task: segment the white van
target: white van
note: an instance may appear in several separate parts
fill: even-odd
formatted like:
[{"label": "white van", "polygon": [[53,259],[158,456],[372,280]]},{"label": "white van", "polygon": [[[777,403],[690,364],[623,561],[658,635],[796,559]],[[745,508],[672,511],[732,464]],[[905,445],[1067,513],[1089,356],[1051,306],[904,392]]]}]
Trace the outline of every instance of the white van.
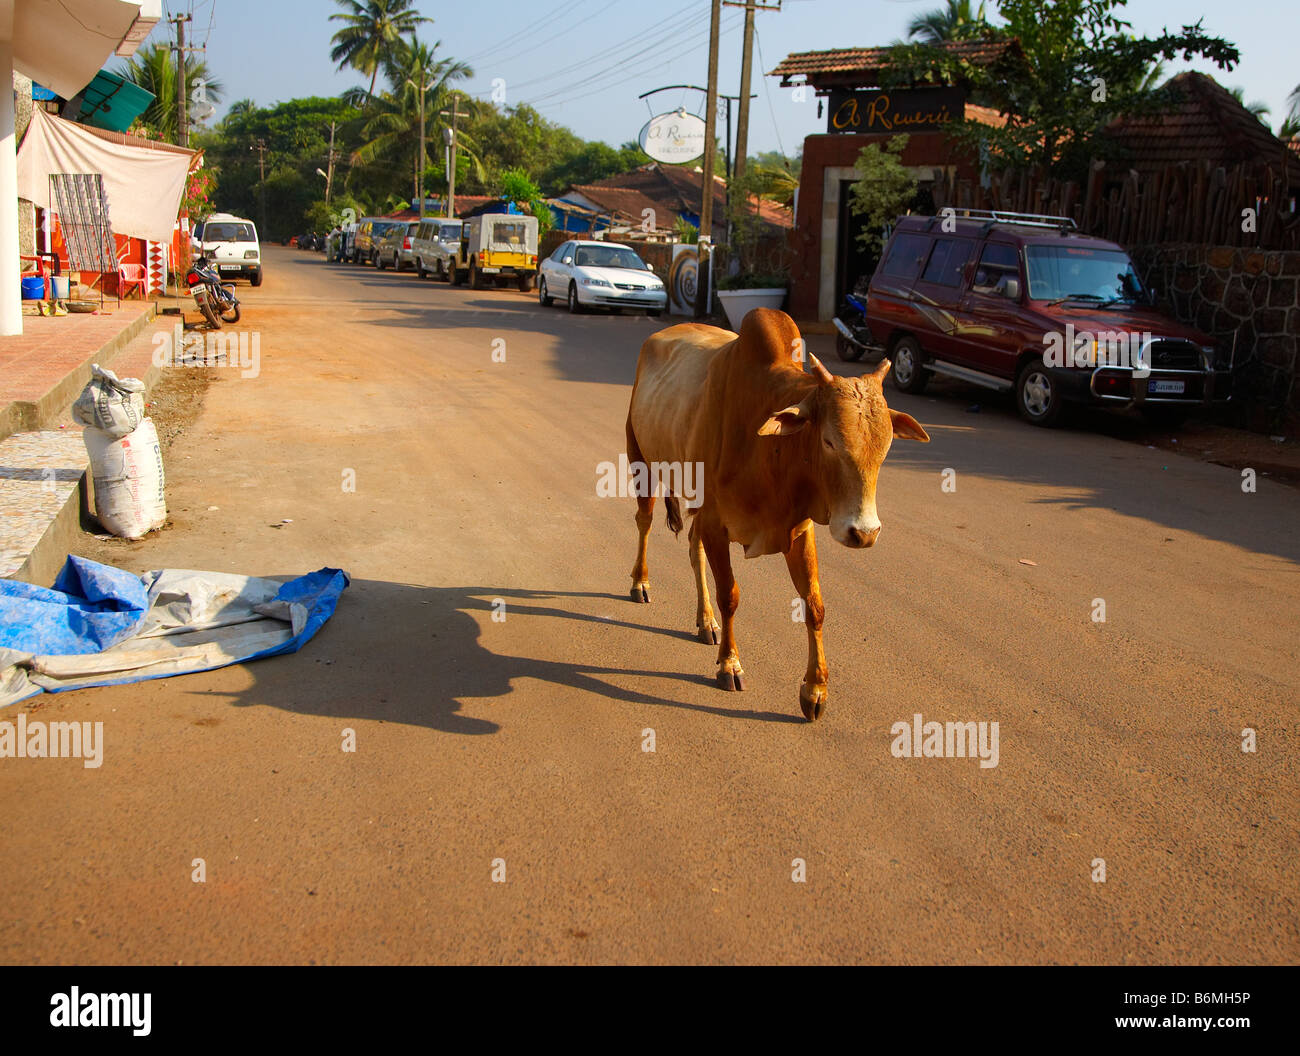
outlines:
[{"label": "white van", "polygon": [[196,225],[192,238],[192,246],[196,253],[201,252],[216,269],[223,279],[246,278],[255,287],[262,284],[263,272],[258,235],[253,221],[226,213],[215,213]]},{"label": "white van", "polygon": [[461,235],[462,221],[448,218],[427,218],[419,223],[412,244],[413,262],[420,279],[431,273],[439,280],[451,281],[453,265]]}]

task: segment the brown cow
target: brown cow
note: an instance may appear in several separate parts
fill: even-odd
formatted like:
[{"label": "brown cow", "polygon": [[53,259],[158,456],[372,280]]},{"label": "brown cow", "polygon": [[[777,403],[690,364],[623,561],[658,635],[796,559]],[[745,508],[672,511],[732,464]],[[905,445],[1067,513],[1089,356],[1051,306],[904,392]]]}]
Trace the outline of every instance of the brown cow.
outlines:
[{"label": "brown cow", "polygon": [[[701,496],[690,513],[689,548],[697,589],[697,629],[701,641],[719,644],[717,677],[722,689],[745,688],[733,630],[740,595],[731,568],[729,542],[742,543],[747,558],[782,552],[804,606],[809,648],[808,664],[799,695],[802,712],[808,720],[820,718],[827,699],[827,670],[822,643],[823,609],[812,523],[829,525],[834,540],[855,549],[872,546],[881,532],[875,501],[877,474],[894,437],[929,441],[925,430],[908,414],[888,409],[882,390],[888,360],[872,374],[856,379],[834,377],[809,353],[810,373],[799,365],[803,344],[793,320],[780,310],[756,309],[746,316],[739,333],[688,322],[653,334],[642,346],[627,421],[627,455],[630,464],[703,464]],[[655,496],[638,491],[636,521],[640,533],[631,594],[634,601],[649,601],[647,542]],[[704,572],[706,556],[714,576],[722,614],[720,643]],[[677,533],[682,527],[682,496],[665,496],[669,526]]]}]

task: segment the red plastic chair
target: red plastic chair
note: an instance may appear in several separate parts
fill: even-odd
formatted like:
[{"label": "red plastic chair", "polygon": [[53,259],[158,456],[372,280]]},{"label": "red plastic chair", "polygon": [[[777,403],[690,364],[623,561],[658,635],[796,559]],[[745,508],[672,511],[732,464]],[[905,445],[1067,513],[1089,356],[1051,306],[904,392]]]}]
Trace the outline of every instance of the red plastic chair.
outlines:
[{"label": "red plastic chair", "polygon": [[145,292],[146,269],[144,265],[132,263],[119,263],[119,297],[128,296],[132,288],[138,285],[143,299]]}]

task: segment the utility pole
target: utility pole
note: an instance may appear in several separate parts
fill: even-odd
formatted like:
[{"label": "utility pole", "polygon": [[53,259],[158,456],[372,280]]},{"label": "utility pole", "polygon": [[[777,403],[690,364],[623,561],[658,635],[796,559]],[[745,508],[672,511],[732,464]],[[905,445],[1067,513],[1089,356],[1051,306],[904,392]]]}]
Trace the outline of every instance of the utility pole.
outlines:
[{"label": "utility pole", "polygon": [[185,23],[191,20],[191,15],[177,15],[173,20],[176,25],[177,42],[174,48],[176,52],[177,74],[176,102],[177,144],[188,148],[187,105],[185,66],[187,50],[185,43]]},{"label": "utility pole", "polygon": [[724,0],[724,6],[745,7],[738,123],[736,135],[735,158],[731,165],[732,176],[737,183],[743,177],[747,159],[747,147],[755,23],[756,10],[780,10],[780,0],[775,5],[761,4],[754,0]]},{"label": "utility pole", "polygon": [[714,164],[718,95],[718,61],[721,0],[711,0],[710,37],[706,99],[705,132],[705,147],[702,176],[702,197],[698,243],[697,289],[695,317],[701,318],[708,314],[710,303],[710,246],[712,231]]},{"label": "utility pole", "polygon": [[325,202],[327,208],[331,199],[332,182],[336,153],[334,148],[336,128],[336,122],[331,120],[330,127],[330,136],[327,166],[327,182]]},{"label": "utility pole", "polygon": [[446,140],[449,160],[448,171],[448,182],[449,186],[446,213],[447,218],[452,219],[456,217],[454,205],[455,199],[455,194],[457,151],[457,124],[460,113],[458,108],[459,96],[457,92],[453,92],[453,105],[451,111],[440,111],[440,116],[450,116],[452,120],[450,135]]},{"label": "utility pole", "polygon": [[426,141],[425,98],[427,90],[430,86],[422,74],[421,84],[417,86],[408,77],[406,81],[419,91],[419,151],[417,159],[416,186],[416,194],[419,201],[418,210],[418,215],[421,220],[425,217],[424,210],[425,194],[423,180],[423,176],[426,165]]},{"label": "utility pole", "polygon": [[250,149],[257,151],[259,158],[259,218],[262,234],[266,235],[266,221],[264,187],[265,175],[264,167],[266,144],[264,139],[258,138]]}]

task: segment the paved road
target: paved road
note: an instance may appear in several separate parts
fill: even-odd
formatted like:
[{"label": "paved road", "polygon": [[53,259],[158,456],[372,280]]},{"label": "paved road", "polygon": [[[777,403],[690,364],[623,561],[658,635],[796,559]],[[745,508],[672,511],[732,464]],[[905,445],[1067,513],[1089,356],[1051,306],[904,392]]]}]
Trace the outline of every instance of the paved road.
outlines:
[{"label": "paved road", "polygon": [[[657,522],[651,538],[652,605],[626,600],[635,541],[632,501],[596,497],[597,464],[618,458],[638,345],[659,324],[634,317],[571,316],[512,291],[472,292],[272,248],[266,285],[246,293],[245,326],[260,328],[261,374],[248,380],[227,371],[168,460],[172,529],[136,545],[87,541],[82,552],[137,570],[170,566],[288,575],[332,564],[354,577],[335,617],[302,653],[202,675],[47,698],[40,717],[105,721],[107,750],[99,771],[65,759],[0,761],[0,958],[9,962],[1294,962],[1300,955],[1296,874],[1300,492],[1263,481],[1247,495],[1236,472],[1085,431],[1037,432],[997,405],[969,414],[970,392],[889,398],[926,424],[932,444],[896,443],[880,478],[881,539],[871,551],[846,551],[819,528],[832,692],[824,720],[806,725],[796,703],[805,647],[783,561],[735,557],[740,585],[739,643],[750,689],[738,695],[714,688],[712,648],[695,643],[687,548]],[[922,719],[999,723],[999,762],[893,756],[891,726]],[[1258,751],[1241,751],[1245,727],[1257,730]],[[202,857],[207,883],[191,882],[191,860]],[[341,751],[344,729],[356,730],[357,752]],[[504,859],[506,883],[492,883],[493,860]]]}]

